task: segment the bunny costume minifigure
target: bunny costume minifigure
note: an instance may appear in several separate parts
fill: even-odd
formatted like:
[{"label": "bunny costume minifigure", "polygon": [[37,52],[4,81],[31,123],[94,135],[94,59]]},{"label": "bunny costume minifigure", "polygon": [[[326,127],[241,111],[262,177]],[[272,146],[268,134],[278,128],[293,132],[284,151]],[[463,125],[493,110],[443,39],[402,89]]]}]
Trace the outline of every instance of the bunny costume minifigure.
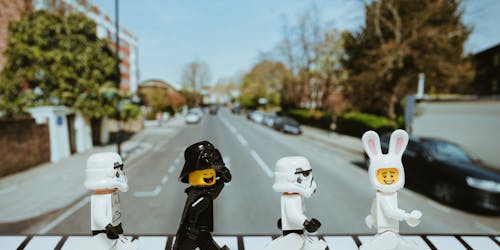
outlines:
[{"label": "bunny costume minifigure", "polygon": [[372,131],[365,132],[362,137],[363,146],[370,160],[369,171],[369,177],[371,184],[377,191],[376,196],[372,203],[370,214],[364,219],[369,228],[376,226],[378,231],[374,238],[360,247],[360,250],[412,250],[419,248],[414,242],[403,239],[399,234],[399,222],[405,220],[409,226],[414,227],[420,223],[420,219],[422,215],[420,211],[414,209],[410,214],[398,208],[397,191],[404,186],[405,178],[404,170],[401,159],[409,140],[408,135],[404,130],[396,130],[391,135],[388,153],[382,154],[379,136],[376,132]]}]

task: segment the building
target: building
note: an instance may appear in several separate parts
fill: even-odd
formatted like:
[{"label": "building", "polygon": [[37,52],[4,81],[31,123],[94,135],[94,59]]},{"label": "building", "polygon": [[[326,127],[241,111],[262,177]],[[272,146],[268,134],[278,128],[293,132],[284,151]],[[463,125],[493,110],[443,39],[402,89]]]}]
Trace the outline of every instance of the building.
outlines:
[{"label": "building", "polygon": [[473,94],[484,95],[500,95],[500,75],[498,70],[500,69],[500,44],[497,45],[476,54],[475,54],[473,59],[476,70],[476,76],[475,78]]},{"label": "building", "polygon": [[[102,12],[97,6],[93,5],[91,0],[23,0],[19,1],[5,0],[0,0],[0,70],[2,69],[5,59],[3,55],[7,42],[8,24],[10,21],[19,20],[22,14],[34,10],[47,10],[59,13],[63,15],[68,13],[77,12],[84,14],[95,22],[97,26],[96,32],[99,38],[108,39],[112,48],[116,48],[115,40],[116,34],[115,23],[107,14]],[[121,71],[121,83],[120,88],[134,94],[137,90],[139,82],[138,53],[138,38],[134,35],[126,28],[120,25],[119,31],[120,43],[119,54],[121,61],[120,69]]]}]

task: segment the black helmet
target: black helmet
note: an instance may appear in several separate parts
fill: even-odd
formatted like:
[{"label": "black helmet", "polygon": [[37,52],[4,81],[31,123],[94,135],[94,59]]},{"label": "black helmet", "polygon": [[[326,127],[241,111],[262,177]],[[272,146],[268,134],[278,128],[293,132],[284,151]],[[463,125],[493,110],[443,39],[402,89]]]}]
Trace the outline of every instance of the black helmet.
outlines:
[{"label": "black helmet", "polygon": [[210,142],[206,141],[201,141],[190,146],[185,149],[184,153],[185,163],[181,172],[179,179],[181,182],[188,183],[188,177],[189,173],[197,170],[201,170],[209,168],[213,168],[217,171],[221,168],[225,166],[221,155],[218,149],[215,148]]}]

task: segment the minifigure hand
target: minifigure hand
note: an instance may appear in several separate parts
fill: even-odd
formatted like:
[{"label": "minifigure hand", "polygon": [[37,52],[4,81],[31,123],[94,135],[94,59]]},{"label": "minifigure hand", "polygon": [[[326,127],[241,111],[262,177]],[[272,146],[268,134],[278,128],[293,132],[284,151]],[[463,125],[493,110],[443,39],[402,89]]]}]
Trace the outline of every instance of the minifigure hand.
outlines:
[{"label": "minifigure hand", "polygon": [[277,225],[278,229],[281,230],[282,230],[282,222],[281,217],[279,220],[278,218]]},{"label": "minifigure hand", "polygon": [[232,177],[230,172],[228,168],[224,167],[220,169],[219,173],[218,173],[223,182],[227,183],[231,181]]},{"label": "minifigure hand", "polygon": [[422,213],[421,212],[417,210],[413,210],[409,215],[408,213],[405,219],[407,223],[410,227],[415,227],[420,224],[420,219],[422,215]]},{"label": "minifigure hand", "polygon": [[370,214],[365,217],[365,222],[367,226],[367,227],[371,229],[375,224],[375,222],[373,216]]},{"label": "minifigure hand", "polygon": [[106,234],[109,239],[118,239],[119,237],[119,233],[115,231],[114,227],[110,224],[108,224],[105,229],[106,229]]},{"label": "minifigure hand", "polygon": [[310,220],[306,220],[303,224],[307,232],[312,233],[316,232],[321,226],[321,223],[316,219],[314,218]]}]

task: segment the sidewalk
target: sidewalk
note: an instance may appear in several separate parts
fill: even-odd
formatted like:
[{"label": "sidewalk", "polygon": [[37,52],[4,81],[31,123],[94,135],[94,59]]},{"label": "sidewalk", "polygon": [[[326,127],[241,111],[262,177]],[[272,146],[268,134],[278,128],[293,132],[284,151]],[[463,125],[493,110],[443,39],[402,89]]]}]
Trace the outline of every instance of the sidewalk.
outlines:
[{"label": "sidewalk", "polygon": [[[0,179],[0,200],[2,204],[0,207],[0,223],[10,223],[17,222],[36,217],[68,206],[90,193],[83,185],[87,158],[93,153],[102,152],[116,152],[116,144],[104,146],[97,146],[83,153],[75,154],[56,163],[45,163],[27,170],[1,178]],[[168,126],[146,128],[133,136],[127,141],[122,143],[122,154],[125,164],[138,156],[143,154],[154,147],[153,143],[148,141],[146,134],[152,130],[163,129],[171,129],[172,126],[179,127],[183,122],[178,118],[174,118],[168,121]]]},{"label": "sidewalk", "polygon": [[301,126],[304,136],[309,138],[332,146],[351,153],[356,154],[364,154],[364,151],[361,139],[356,137],[345,135],[340,134],[308,126],[303,125]]}]

